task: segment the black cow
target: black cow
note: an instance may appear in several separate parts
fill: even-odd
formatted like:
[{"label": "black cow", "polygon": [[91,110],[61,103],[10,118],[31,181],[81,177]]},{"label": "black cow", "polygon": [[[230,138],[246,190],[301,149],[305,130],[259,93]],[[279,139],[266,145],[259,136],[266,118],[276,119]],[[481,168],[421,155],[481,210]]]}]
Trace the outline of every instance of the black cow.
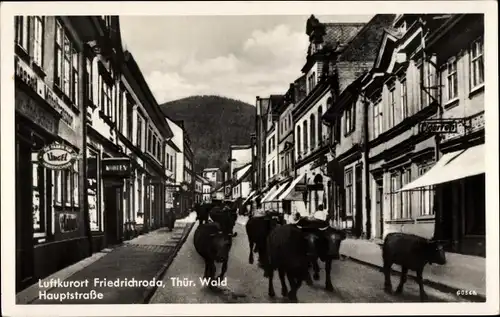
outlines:
[{"label": "black cow", "polygon": [[[303,281],[307,278],[308,274],[307,241],[304,238],[304,233],[293,224],[286,224],[281,226],[277,226],[272,230],[267,239],[267,249],[268,253],[267,262],[265,268],[268,279],[268,295],[274,298],[275,294],[273,283],[274,270],[278,270],[282,288],[282,296],[287,296],[292,301],[297,301],[297,292]],[[290,286],[290,291],[287,290],[287,286],[285,280],[285,275],[287,276]]]},{"label": "black cow", "polygon": [[262,266],[266,258],[267,241],[267,237],[274,228],[278,225],[284,225],[284,218],[282,214],[275,212],[270,212],[263,216],[256,217],[250,218],[246,224],[246,230],[249,242],[250,253],[249,256],[249,263],[252,264],[254,263],[253,253],[258,251],[259,257],[259,264]]},{"label": "black cow", "polygon": [[212,205],[210,204],[201,204],[203,205],[199,205],[195,206],[195,209],[197,216],[196,220],[199,220],[200,224],[207,223],[209,218],[209,212],[212,207]]},{"label": "black cow", "polygon": [[[333,291],[333,286],[331,280],[331,268],[332,260],[340,258],[340,252],[339,251],[341,243],[346,237],[345,232],[331,227],[326,221],[317,219],[302,218],[295,224],[305,235],[308,247],[307,254],[309,260],[309,264],[312,265],[314,272],[313,278],[319,281],[319,271],[318,258],[325,263],[325,289],[328,291]],[[313,284],[308,273],[307,280],[308,284]]]},{"label": "black cow", "polygon": [[393,264],[400,265],[402,272],[400,282],[396,290],[397,294],[402,293],[404,283],[406,282],[408,270],[412,270],[416,272],[420,291],[420,300],[425,301],[427,296],[424,290],[422,277],[423,269],[427,263],[431,264],[434,263],[441,265],[446,264],[446,258],[442,243],[438,241],[429,240],[425,238],[416,235],[398,232],[386,234],[382,247],[383,269],[385,278],[384,289],[387,293],[392,293],[391,270]]},{"label": "black cow", "polygon": [[211,219],[216,222],[220,225],[223,232],[232,234],[234,238],[238,234],[232,232],[236,223],[237,218],[237,214],[233,210],[226,206],[223,208],[216,206],[210,210],[209,214]]},{"label": "black cow", "polygon": [[215,262],[222,263],[221,273],[218,277],[219,279],[223,279],[227,269],[229,254],[232,244],[232,236],[222,231],[220,225],[214,222],[209,222],[211,223],[200,224],[195,231],[193,240],[196,251],[201,255],[205,262],[205,270],[204,277],[212,279],[215,277],[216,271]]}]

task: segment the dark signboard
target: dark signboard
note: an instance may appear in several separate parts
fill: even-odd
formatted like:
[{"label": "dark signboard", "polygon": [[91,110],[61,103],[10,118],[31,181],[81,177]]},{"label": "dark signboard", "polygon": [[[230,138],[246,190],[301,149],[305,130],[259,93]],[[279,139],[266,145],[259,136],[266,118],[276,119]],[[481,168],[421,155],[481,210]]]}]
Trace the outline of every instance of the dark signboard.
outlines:
[{"label": "dark signboard", "polygon": [[78,219],[77,214],[73,213],[60,213],[59,216],[59,224],[61,233],[65,233],[72,232],[78,230]]},{"label": "dark signboard", "polygon": [[419,133],[434,133],[438,134],[457,133],[459,125],[463,124],[463,119],[428,119],[430,120],[425,120],[419,123]]},{"label": "dark signboard", "polygon": [[307,187],[306,184],[297,184],[294,189],[297,191],[302,192],[307,191]]},{"label": "dark signboard", "polygon": [[103,158],[101,162],[102,169],[101,172],[103,177],[113,177],[126,178],[130,176],[132,171],[130,158],[122,157],[120,158]]}]

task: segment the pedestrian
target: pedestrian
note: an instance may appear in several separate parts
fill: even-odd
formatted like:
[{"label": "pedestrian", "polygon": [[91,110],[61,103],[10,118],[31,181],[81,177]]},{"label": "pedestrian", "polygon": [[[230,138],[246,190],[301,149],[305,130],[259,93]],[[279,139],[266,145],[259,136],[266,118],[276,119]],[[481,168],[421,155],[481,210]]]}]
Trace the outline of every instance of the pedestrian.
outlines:
[{"label": "pedestrian", "polygon": [[252,214],[252,217],[257,217],[264,216],[265,214],[265,212],[262,206],[260,197],[258,197],[255,201],[255,208]]}]

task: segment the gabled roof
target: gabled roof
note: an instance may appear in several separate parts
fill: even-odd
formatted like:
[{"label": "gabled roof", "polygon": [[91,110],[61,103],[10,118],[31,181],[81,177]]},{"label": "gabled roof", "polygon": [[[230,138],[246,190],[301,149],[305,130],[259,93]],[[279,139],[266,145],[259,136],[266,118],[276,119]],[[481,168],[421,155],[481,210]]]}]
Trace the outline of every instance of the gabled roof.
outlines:
[{"label": "gabled roof", "polygon": [[172,140],[173,139],[169,139],[167,142],[168,145],[173,148],[176,152],[180,153],[181,151],[175,144]]},{"label": "gabled roof", "polygon": [[251,165],[253,163],[248,163],[244,165],[236,168],[233,170],[233,173],[235,173]]},{"label": "gabled roof", "polygon": [[347,45],[365,25],[365,23],[323,23],[325,26],[324,44],[329,46],[334,49],[340,47]]}]

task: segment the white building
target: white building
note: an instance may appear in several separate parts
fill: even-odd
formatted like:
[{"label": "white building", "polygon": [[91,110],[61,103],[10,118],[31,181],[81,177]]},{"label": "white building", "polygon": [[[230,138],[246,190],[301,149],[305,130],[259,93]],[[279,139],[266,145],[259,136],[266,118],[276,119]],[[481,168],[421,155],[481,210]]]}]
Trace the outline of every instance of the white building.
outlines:
[{"label": "white building", "polygon": [[239,198],[243,198],[243,199],[247,198],[251,191],[251,171],[252,165],[250,163],[240,168],[235,170],[233,174],[232,200],[236,200]]},{"label": "white building", "polygon": [[231,177],[235,169],[242,167],[252,162],[252,150],[251,145],[231,145],[230,150],[230,155],[229,159],[230,163],[229,177]]}]

